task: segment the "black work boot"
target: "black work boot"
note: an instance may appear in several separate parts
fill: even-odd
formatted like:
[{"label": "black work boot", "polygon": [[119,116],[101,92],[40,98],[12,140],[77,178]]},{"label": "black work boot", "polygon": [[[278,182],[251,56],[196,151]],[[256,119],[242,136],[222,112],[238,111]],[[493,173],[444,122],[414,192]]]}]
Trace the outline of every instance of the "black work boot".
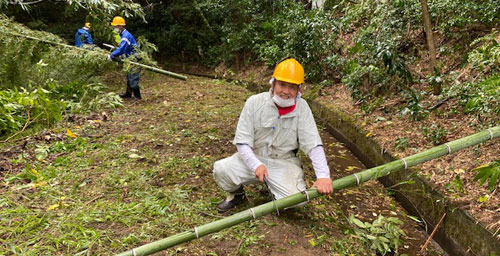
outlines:
[{"label": "black work boot", "polygon": [[132,95],[131,92],[130,88],[127,86],[126,92],[123,94],[118,95],[122,98],[131,98]]},{"label": "black work boot", "polygon": [[219,203],[217,207],[216,207],[219,213],[222,213],[227,211],[235,207],[243,202],[246,198],[245,193],[242,186],[239,189],[229,194],[227,198],[220,203]]},{"label": "black work boot", "polygon": [[132,90],[136,99],[141,99],[141,96],[140,89],[141,88],[137,87],[136,88]]}]

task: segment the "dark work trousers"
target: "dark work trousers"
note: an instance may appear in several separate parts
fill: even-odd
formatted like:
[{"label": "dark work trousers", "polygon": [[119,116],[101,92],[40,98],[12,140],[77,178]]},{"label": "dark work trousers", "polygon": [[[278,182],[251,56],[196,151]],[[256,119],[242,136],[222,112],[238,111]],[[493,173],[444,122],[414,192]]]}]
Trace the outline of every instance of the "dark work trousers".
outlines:
[{"label": "dark work trousers", "polygon": [[127,94],[131,96],[132,91],[134,95],[137,99],[141,99],[141,97],[139,85],[140,72],[136,72],[138,73],[127,73]]}]

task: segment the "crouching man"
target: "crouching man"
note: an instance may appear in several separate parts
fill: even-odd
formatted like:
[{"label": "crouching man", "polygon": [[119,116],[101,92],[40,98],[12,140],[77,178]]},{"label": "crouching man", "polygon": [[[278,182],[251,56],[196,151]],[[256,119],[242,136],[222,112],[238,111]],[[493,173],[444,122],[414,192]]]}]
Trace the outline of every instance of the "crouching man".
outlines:
[{"label": "crouching man", "polygon": [[330,174],[320,136],[312,113],[308,105],[299,92],[299,87],[304,81],[304,70],[300,63],[294,59],[286,59],[277,65],[273,74],[270,91],[251,96],[246,102],[240,115],[233,143],[236,147],[238,152],[227,158],[214,162],[214,178],[219,187],[228,192],[228,197],[217,206],[218,212],[225,212],[241,203],[246,197],[242,186],[259,182],[266,182],[275,199],[279,199],[306,190],[306,186],[300,160],[296,155],[298,148],[308,155],[312,162],[317,179],[313,185],[321,194],[331,194],[333,190]]}]

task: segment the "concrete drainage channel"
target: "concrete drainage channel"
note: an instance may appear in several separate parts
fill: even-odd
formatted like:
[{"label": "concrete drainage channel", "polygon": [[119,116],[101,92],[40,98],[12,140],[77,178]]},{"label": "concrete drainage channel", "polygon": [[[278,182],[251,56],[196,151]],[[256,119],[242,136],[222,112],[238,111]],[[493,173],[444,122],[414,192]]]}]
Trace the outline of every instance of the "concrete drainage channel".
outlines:
[{"label": "concrete drainage channel", "polygon": [[[436,242],[450,255],[470,256],[468,255],[487,256],[500,255],[500,241],[489,231],[468,213],[455,205],[427,182],[416,175],[419,171],[416,167],[389,175],[378,180],[386,187],[391,187],[405,181],[414,180],[412,184],[405,183],[392,188],[395,192],[395,197],[410,214],[420,217],[426,224],[426,231],[430,234],[441,218],[445,216],[433,237]],[[365,136],[366,132],[356,126],[352,118],[340,111],[327,108],[315,101],[308,101],[316,119],[327,127],[328,132],[345,145],[363,164],[369,168],[390,162],[396,159],[373,140]],[[223,78],[228,81],[236,81],[245,85],[247,89],[256,92],[268,91],[269,87],[261,84],[228,78]],[[222,79],[212,75],[191,73],[191,75],[218,79]]]},{"label": "concrete drainage channel", "polygon": [[[404,181],[413,180],[413,184],[406,183],[395,188],[395,197],[410,214],[417,216],[424,220],[428,227],[426,232],[431,233],[434,227],[438,223],[442,216],[446,214],[433,238],[449,255],[472,255],[485,256],[500,255],[500,243],[491,232],[478,222],[468,213],[452,203],[438,191],[432,188],[428,182],[415,175],[419,171],[416,167],[391,174],[378,180],[387,188]],[[366,132],[354,125],[354,121],[342,112],[329,109],[311,100],[310,105],[315,117],[323,121],[330,133],[344,144],[369,168],[392,161],[396,159],[373,140],[365,136]]]}]

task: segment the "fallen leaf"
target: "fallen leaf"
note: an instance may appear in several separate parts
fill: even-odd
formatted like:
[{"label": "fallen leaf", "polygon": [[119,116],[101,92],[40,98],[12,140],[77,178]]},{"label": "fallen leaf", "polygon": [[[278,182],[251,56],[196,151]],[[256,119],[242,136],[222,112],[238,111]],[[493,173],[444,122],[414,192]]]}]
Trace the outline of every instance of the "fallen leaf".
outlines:
[{"label": "fallen leaf", "polygon": [[47,182],[46,181],[42,181],[38,183],[35,183],[33,186],[34,188],[43,186],[47,184]]},{"label": "fallen leaf", "polygon": [[67,135],[72,138],[76,138],[78,137],[74,134],[67,128]]},{"label": "fallen leaf", "polygon": [[311,246],[315,247],[317,244],[314,238],[313,238],[308,241],[311,245]]},{"label": "fallen leaf", "polygon": [[354,166],[349,166],[345,169],[348,171],[351,171],[357,169],[361,169],[361,168]]},{"label": "fallen leaf", "polygon": [[485,195],[485,196],[479,198],[478,201],[481,203],[485,202],[489,200],[489,195]]},{"label": "fallen leaf", "polygon": [[53,210],[59,207],[60,206],[58,202],[57,204],[54,204],[48,207],[46,210],[49,211]]},{"label": "fallen leaf", "polygon": [[36,176],[37,176],[38,178],[39,174],[36,170],[32,168],[30,171]]},{"label": "fallen leaf", "polygon": [[142,159],[143,157],[137,154],[133,153],[134,154],[130,154],[128,157],[132,159]]}]

